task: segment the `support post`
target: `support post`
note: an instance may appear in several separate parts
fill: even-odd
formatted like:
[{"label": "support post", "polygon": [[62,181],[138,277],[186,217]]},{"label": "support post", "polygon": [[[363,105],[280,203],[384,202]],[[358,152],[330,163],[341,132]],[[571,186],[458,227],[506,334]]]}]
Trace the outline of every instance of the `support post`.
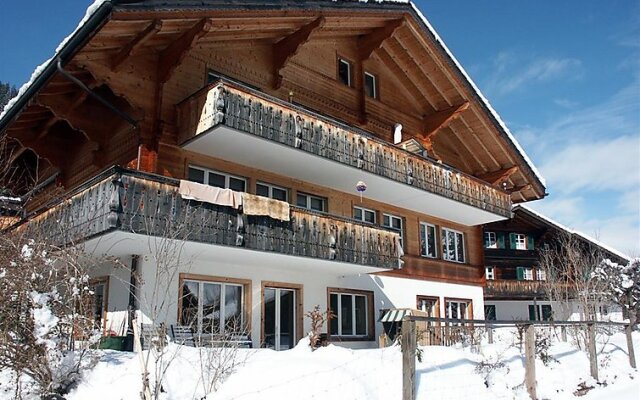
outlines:
[{"label": "support post", "polygon": [[598,372],[596,347],[596,343],[595,324],[589,323],[587,327],[588,343],[588,348],[590,364],[590,372],[592,377],[598,382]]},{"label": "support post", "polygon": [[416,395],[415,391],[416,349],[417,345],[416,340],[416,322],[405,316],[402,323],[402,335],[401,339],[402,359],[403,386],[402,400],[416,400]]},{"label": "support post", "polygon": [[566,326],[562,325],[564,326],[561,326],[561,339],[563,342],[567,342],[567,333]]},{"label": "support post", "polygon": [[493,344],[494,342],[494,330],[492,326],[488,326],[488,340],[489,344]]},{"label": "support post", "polygon": [[635,369],[637,365],[636,362],[632,336],[633,327],[632,323],[625,326],[625,328],[626,338],[629,358],[630,366]]},{"label": "support post", "polygon": [[525,326],[525,382],[527,390],[532,400],[537,400],[536,387],[535,357],[535,329],[534,325],[530,324]]}]

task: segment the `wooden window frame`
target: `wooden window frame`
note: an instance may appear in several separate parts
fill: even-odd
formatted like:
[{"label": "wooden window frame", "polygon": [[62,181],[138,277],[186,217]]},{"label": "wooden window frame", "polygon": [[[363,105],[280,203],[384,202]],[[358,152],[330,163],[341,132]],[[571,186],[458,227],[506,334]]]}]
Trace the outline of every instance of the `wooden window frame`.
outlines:
[{"label": "wooden window frame", "polygon": [[[370,99],[379,100],[378,77],[377,75],[367,71],[364,71],[363,76],[363,90],[365,91],[365,95]],[[373,80],[373,96],[369,96],[367,92],[366,91],[366,82],[367,76],[369,76],[374,79]]]},{"label": "wooden window frame", "polygon": [[[336,77],[338,82],[350,88],[353,88],[353,66],[356,64],[348,58],[344,57],[337,53],[336,62]],[[348,65],[348,83],[345,84],[340,77],[340,64],[342,61]]]},{"label": "wooden window frame", "polygon": [[473,300],[471,299],[466,298],[444,297],[444,307],[445,317],[448,318],[448,308],[447,303],[450,302],[464,302],[468,303],[468,307],[467,308],[470,318],[461,318],[464,319],[473,319]]},{"label": "wooden window frame", "polygon": [[304,284],[297,284],[274,281],[261,281],[261,317],[260,340],[260,347],[264,347],[265,339],[264,327],[265,317],[265,303],[264,299],[265,293],[265,289],[267,288],[290,289],[295,291],[296,297],[296,308],[295,312],[296,322],[296,336],[294,342],[295,344],[303,337],[304,327],[304,318],[303,320],[304,312],[304,301],[303,296]]},{"label": "wooden window frame", "polygon": [[[330,300],[331,294],[341,294],[362,295],[366,297],[367,301],[367,335],[363,336],[355,336],[331,335],[330,322],[331,321],[327,320],[327,337],[328,341],[343,342],[370,341],[375,341],[375,327],[374,304],[374,291],[356,289],[329,287],[327,289],[327,312],[329,312],[331,302]],[[337,314],[335,318],[340,318]]]},{"label": "wooden window frame", "polygon": [[[437,259],[439,255],[438,252],[438,246],[439,244],[437,235],[438,229],[436,225],[421,221],[419,223],[419,239],[425,241],[425,250],[428,251],[428,243],[427,241],[428,231],[426,227],[430,227],[433,228],[434,239],[435,247],[434,245],[435,255],[431,256],[427,254],[422,254],[422,249],[420,249],[420,253],[421,257],[433,259]],[[420,231],[423,226],[425,227],[425,234],[425,238]]]},{"label": "wooden window frame", "polygon": [[[357,208],[358,209],[362,211],[362,219],[357,219],[354,214],[352,218],[363,223],[368,224],[375,225],[377,222],[378,217],[377,214],[378,214],[376,210],[375,210],[360,206],[353,206],[353,208],[354,212]],[[369,222],[364,219],[365,212],[369,212],[373,214],[374,218],[374,222]]]},{"label": "wooden window frame", "polygon": [[416,309],[420,311],[421,311],[419,307],[418,308],[420,300],[435,301],[435,316],[433,317],[439,318],[441,314],[440,313],[440,297],[436,296],[417,295],[416,298]]},{"label": "wooden window frame", "polygon": [[189,169],[196,169],[205,172],[205,182],[202,184],[208,185],[209,173],[212,173],[224,176],[225,178],[225,188],[229,189],[230,178],[241,180],[244,182],[244,192],[247,192],[248,186],[248,179],[245,177],[239,176],[225,172],[204,167],[198,166],[199,165],[187,164],[186,179],[188,180],[189,173]]},{"label": "wooden window frame", "polygon": [[107,333],[107,319],[109,299],[109,293],[110,275],[100,276],[93,278],[89,279],[89,286],[93,286],[99,284],[104,284],[105,289],[103,295],[103,303],[102,318],[101,316],[102,322],[102,334]]},{"label": "wooden window frame", "polygon": [[226,283],[243,286],[243,308],[242,313],[243,322],[246,327],[247,336],[251,339],[252,307],[252,282],[250,279],[232,278],[199,274],[181,273],[179,275],[178,297],[177,318],[177,325],[181,324],[182,305],[183,293],[183,285],[185,280],[213,283]]},{"label": "wooden window frame", "polygon": [[290,189],[262,181],[256,181],[256,196],[257,194],[257,186],[260,185],[268,187],[269,193],[268,197],[272,199],[273,199],[273,188],[278,189],[284,191],[286,194],[286,198],[285,202],[289,203],[290,195]]},{"label": "wooden window frame", "polygon": [[[462,235],[462,251],[463,259],[459,260],[455,259],[455,260],[447,258],[447,253],[449,252],[442,251],[442,259],[445,261],[452,262],[460,264],[465,264],[467,259],[465,240],[465,233],[451,228],[445,227],[441,227],[441,236],[442,245],[448,244],[446,240],[442,240],[445,232],[451,232]],[[456,258],[458,253],[456,248]],[[456,245],[458,242],[456,238]]]}]

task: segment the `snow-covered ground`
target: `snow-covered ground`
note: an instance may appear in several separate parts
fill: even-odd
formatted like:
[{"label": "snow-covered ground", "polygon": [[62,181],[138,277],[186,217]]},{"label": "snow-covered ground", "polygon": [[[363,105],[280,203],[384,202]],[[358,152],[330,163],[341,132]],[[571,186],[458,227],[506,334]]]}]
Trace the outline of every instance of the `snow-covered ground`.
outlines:
[{"label": "snow-covered ground", "polygon": [[[238,350],[237,356],[244,361],[216,392],[206,396],[206,400],[237,399],[354,399],[389,400],[401,398],[402,375],[400,349],[395,346],[383,349],[353,350],[331,345],[311,353],[304,339],[297,347],[289,351],[277,352],[270,350]],[[417,399],[529,399],[523,384],[524,374],[523,360],[512,333],[503,332],[499,341],[492,345],[485,344],[478,349],[443,347],[424,347],[423,361],[417,363]],[[546,366],[540,360],[536,361],[538,398],[543,399],[572,399],[581,385],[594,388],[581,397],[587,400],[623,400],[640,398],[640,374],[629,367],[625,336],[619,333],[599,343],[600,385],[590,378],[588,356],[570,343],[554,342],[549,353],[556,359]],[[86,373],[83,381],[67,398],[71,400],[98,399],[140,399],[140,360],[136,354],[105,350],[101,359],[94,369]],[[165,377],[163,398],[175,400],[204,398],[201,374],[201,357],[198,349],[171,345],[168,351],[176,353]],[[634,333],[635,354],[640,355],[640,333]],[[0,387],[0,399],[8,398],[7,385],[6,381]],[[491,364],[495,367],[480,367]]]}]

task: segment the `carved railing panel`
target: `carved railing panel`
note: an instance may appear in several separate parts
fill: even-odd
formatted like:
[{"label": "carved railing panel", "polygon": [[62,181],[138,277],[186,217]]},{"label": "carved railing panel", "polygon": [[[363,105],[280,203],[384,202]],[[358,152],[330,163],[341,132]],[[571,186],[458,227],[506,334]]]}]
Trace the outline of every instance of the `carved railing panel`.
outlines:
[{"label": "carved railing panel", "polygon": [[179,141],[183,142],[220,124],[273,141],[418,188],[457,201],[506,217],[510,216],[511,200],[509,194],[482,181],[427,158],[413,154],[367,134],[283,101],[239,85],[219,82],[197,93],[178,105],[179,122],[181,135]]},{"label": "carved railing panel", "polygon": [[498,296],[502,295],[521,296],[529,296],[544,294],[545,289],[543,281],[521,280],[487,280],[487,284],[485,292],[486,295],[491,295]]}]

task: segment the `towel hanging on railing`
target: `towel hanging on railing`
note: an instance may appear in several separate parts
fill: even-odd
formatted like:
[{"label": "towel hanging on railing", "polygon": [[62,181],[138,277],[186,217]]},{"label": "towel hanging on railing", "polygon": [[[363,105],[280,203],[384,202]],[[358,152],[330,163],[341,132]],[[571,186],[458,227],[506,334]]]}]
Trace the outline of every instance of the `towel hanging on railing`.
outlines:
[{"label": "towel hanging on railing", "polygon": [[182,198],[204,202],[219,205],[231,207],[237,210],[242,204],[242,193],[233,191],[233,190],[221,188],[184,180],[181,179],[178,191]]}]

